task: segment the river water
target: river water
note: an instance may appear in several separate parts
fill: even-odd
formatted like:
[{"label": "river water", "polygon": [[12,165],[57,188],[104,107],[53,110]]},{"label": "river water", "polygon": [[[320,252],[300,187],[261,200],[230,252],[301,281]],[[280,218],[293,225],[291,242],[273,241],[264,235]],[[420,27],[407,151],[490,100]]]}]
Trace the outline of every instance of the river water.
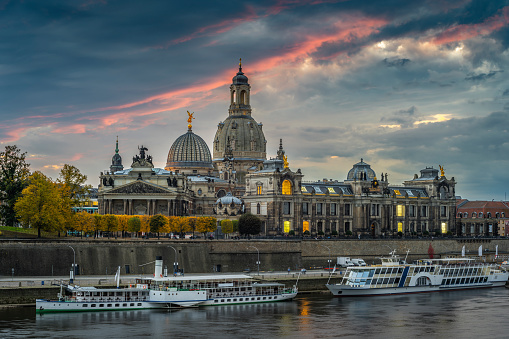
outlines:
[{"label": "river water", "polygon": [[227,306],[217,306],[173,311],[157,310],[122,311],[36,315],[34,307],[0,309],[0,338],[22,337],[27,338],[136,338],[140,337],[165,338],[317,338],[503,338],[509,337],[509,327],[507,318],[509,307],[509,289],[503,288],[394,296],[334,298],[327,294],[301,294],[292,302]]}]

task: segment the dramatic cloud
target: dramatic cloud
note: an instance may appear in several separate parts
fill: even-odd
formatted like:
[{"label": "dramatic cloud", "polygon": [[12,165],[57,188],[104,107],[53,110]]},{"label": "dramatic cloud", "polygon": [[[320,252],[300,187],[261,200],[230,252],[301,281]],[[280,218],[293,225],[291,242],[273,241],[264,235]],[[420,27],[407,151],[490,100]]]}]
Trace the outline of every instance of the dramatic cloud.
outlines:
[{"label": "dramatic cloud", "polygon": [[292,169],[302,168],[306,180],[329,178],[343,180],[351,166],[363,158],[378,172],[388,172],[391,183],[399,184],[426,166],[445,166],[447,176],[454,176],[458,183],[457,193],[470,199],[501,199],[509,188],[502,178],[507,162],[507,113],[509,109],[509,82],[505,76],[509,61],[509,1],[491,0],[388,0],[384,1],[312,0],[249,1],[224,4],[202,1],[195,2],[83,1],[29,1],[0,3],[0,140],[4,145],[14,144],[28,152],[32,170],[41,170],[54,178],[64,163],[72,163],[88,175],[90,184],[96,185],[99,172],[109,168],[117,134],[125,167],[141,143],[146,145],[158,166],[163,167],[170,146],[177,137],[186,132],[186,110],[196,112],[192,129],[211,145],[218,121],[226,119],[229,102],[229,85],[236,72],[239,58],[251,85],[253,117],[263,124],[269,156],[274,156],[281,137]]}]

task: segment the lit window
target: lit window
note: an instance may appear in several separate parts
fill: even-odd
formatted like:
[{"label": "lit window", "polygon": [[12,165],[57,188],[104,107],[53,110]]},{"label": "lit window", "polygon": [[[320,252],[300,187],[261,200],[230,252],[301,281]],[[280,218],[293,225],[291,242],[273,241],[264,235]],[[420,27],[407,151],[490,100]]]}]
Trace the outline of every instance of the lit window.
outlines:
[{"label": "lit window", "polygon": [[307,187],[302,186],[301,188],[301,192],[308,193],[307,189],[305,188]]},{"label": "lit window", "polygon": [[284,221],[284,233],[289,233],[290,231],[290,221]]},{"label": "lit window", "polygon": [[403,232],[403,224],[402,222],[398,222],[397,226],[398,224],[398,232]]},{"label": "lit window", "polygon": [[309,231],[309,221],[303,221],[303,232],[308,231]]},{"label": "lit window", "polygon": [[394,188],[394,193],[397,195],[401,195],[400,191],[395,189]]},{"label": "lit window", "polygon": [[446,222],[442,222],[441,225],[441,232],[442,234],[446,234],[447,232],[447,224]]},{"label": "lit window", "polygon": [[336,193],[334,189],[335,188],[329,187],[327,187],[327,188],[329,192],[330,193],[335,194]]},{"label": "lit window", "polygon": [[404,217],[405,215],[405,206],[403,205],[397,205],[397,216],[400,217]]},{"label": "lit window", "polygon": [[262,186],[257,186],[257,195],[261,195],[262,193]]},{"label": "lit window", "polygon": [[282,194],[285,195],[291,195],[292,193],[292,185],[290,181],[288,180],[284,180],[282,186]]}]

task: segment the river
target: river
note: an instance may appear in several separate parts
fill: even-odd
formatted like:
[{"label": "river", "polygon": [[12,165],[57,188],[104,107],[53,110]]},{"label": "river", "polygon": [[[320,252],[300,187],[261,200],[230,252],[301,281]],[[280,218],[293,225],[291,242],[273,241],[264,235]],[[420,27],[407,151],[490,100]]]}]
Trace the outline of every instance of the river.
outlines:
[{"label": "river", "polygon": [[35,315],[35,307],[0,309],[0,338],[62,338],[135,338],[140,337],[163,338],[288,338],[452,338],[507,338],[509,326],[506,318],[509,305],[509,289],[503,288],[407,295],[355,298],[334,298],[327,294],[301,294],[292,302],[227,306],[214,306],[173,311],[153,310],[71,313]]}]

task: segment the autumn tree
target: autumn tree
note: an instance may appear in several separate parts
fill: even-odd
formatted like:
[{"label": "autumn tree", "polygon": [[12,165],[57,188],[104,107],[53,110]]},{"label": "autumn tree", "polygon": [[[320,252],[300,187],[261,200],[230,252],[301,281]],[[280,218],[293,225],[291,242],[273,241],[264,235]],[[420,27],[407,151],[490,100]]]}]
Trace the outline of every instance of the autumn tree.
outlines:
[{"label": "autumn tree", "polygon": [[71,207],[82,206],[88,199],[88,195],[92,186],[90,185],[85,185],[86,179],[87,181],[87,176],[81,173],[77,167],[71,165],[65,164],[61,170],[58,178],[57,183],[62,186],[62,192],[69,198]]},{"label": "autumn tree", "polygon": [[201,233],[203,233],[204,237],[206,236],[206,233],[210,232],[214,232],[217,228],[217,219],[213,217],[199,217],[197,220],[197,226],[196,230]]},{"label": "autumn tree", "polygon": [[221,220],[221,224],[220,222],[221,228],[221,232],[228,235],[232,233],[233,233],[233,225],[232,221],[228,219]]},{"label": "autumn tree", "polygon": [[150,232],[150,216],[146,215],[142,215],[140,216],[141,226],[140,231],[144,233],[146,233]]},{"label": "autumn tree", "polygon": [[62,231],[65,223],[65,205],[62,200],[58,187],[52,182],[50,178],[46,177],[43,173],[36,171],[29,177],[29,185],[22,191],[22,195],[17,201],[14,207],[17,216],[24,226],[30,226],[38,229],[38,237],[41,237],[41,230],[48,231]]},{"label": "autumn tree", "polygon": [[158,239],[159,237],[159,233],[164,231],[166,224],[168,224],[168,218],[161,214],[158,214],[153,216],[150,219],[150,231],[154,233],[157,233]]},{"label": "autumn tree", "polygon": [[255,235],[260,233],[261,229],[261,219],[254,215],[249,213],[247,213],[242,215],[239,219],[239,225],[238,223],[239,233],[242,235]]},{"label": "autumn tree", "polygon": [[79,211],[81,212],[77,212],[74,216],[74,219],[75,229],[81,233],[81,237],[82,237],[84,232],[85,233],[90,232],[94,230],[94,216],[89,213],[85,211]]},{"label": "autumn tree", "polygon": [[185,233],[190,231],[189,226],[188,220],[184,217],[173,216],[169,218],[170,230],[174,233],[178,234],[182,237],[183,237]]},{"label": "autumn tree", "polygon": [[194,238],[194,232],[196,231],[197,225],[197,217],[187,217],[189,226],[189,229],[192,233]]},{"label": "autumn tree", "polygon": [[93,215],[94,223],[94,237],[97,237],[99,232],[103,230],[103,220],[102,215],[96,214]]},{"label": "autumn tree", "polygon": [[4,151],[0,153],[0,198],[1,202],[0,207],[0,216],[4,224],[10,226],[14,226],[17,220],[14,207],[18,199],[21,197],[23,189],[27,187],[28,183],[28,179],[30,175],[29,166],[25,161],[26,153],[22,153],[14,144],[13,146],[6,146]]},{"label": "autumn tree", "polygon": [[139,216],[133,216],[128,219],[128,231],[132,233],[136,233],[140,231],[141,227],[141,220]]},{"label": "autumn tree", "polygon": [[117,231],[118,224],[118,220],[116,215],[110,214],[105,214],[107,215],[103,215],[103,226],[104,226],[103,230],[107,232],[108,232],[108,239],[109,237],[111,232],[113,232]]},{"label": "autumn tree", "polygon": [[128,231],[128,221],[131,216],[127,215],[117,215],[118,223],[118,225],[117,230],[122,232],[122,238],[125,237],[125,232]]}]

